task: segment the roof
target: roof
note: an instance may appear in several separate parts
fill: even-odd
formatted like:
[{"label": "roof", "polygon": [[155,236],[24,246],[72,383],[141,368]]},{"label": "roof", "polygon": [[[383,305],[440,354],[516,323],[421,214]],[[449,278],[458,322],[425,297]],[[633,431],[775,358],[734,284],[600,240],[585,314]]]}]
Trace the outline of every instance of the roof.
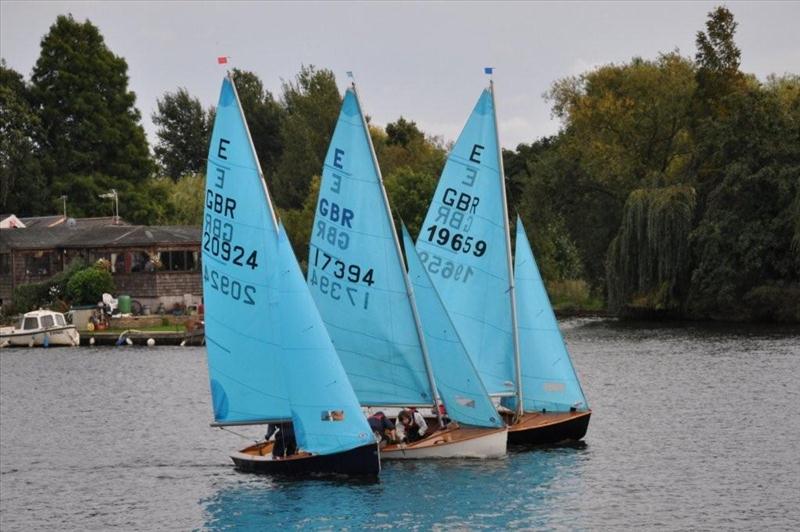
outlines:
[{"label": "roof", "polygon": [[0,233],[0,250],[34,250],[61,248],[149,247],[179,244],[188,245],[199,245],[201,238],[201,228],[191,226],[150,226],[108,225],[96,226],[79,224],[73,227],[62,225],[51,227],[37,227],[14,230],[5,230]]},{"label": "roof", "polygon": [[62,215],[51,215],[49,216],[25,217],[19,219],[24,223],[26,228],[41,227],[55,227],[65,223],[70,224],[69,220],[74,220],[75,225],[80,226],[88,226],[123,225],[130,225],[125,221],[120,219],[119,223],[114,224],[114,216],[104,217],[74,218],[67,218]]}]

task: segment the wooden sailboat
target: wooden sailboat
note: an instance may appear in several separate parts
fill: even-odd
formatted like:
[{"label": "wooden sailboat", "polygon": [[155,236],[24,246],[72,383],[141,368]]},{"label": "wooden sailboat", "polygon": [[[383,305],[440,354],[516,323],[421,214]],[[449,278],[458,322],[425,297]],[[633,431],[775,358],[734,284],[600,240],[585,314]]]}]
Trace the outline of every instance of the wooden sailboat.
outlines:
[{"label": "wooden sailboat", "polygon": [[[438,313],[433,305],[418,309],[413,287],[408,275],[366,122],[353,84],[345,93],[341,111],[325,161],[309,252],[308,284],[360,402],[363,407],[437,407],[444,401],[455,424],[446,428],[439,413],[439,428],[415,444],[386,446],[382,450],[382,458],[497,457],[506,453],[506,429],[499,415],[494,410],[477,374],[461,383],[471,410],[481,413],[461,416],[464,410],[450,394],[451,386],[440,386],[433,367],[446,356],[429,349],[420,310],[434,316]],[[460,375],[467,375],[469,368],[462,368]],[[461,360],[472,367],[467,356]]]},{"label": "wooden sailboat", "polygon": [[[553,313],[542,288],[529,279],[533,274],[527,270],[523,279],[516,279],[513,267],[504,174],[498,137],[493,82],[484,90],[448,158],[416,244],[419,254],[446,306],[490,394],[500,401],[509,426],[509,441],[513,443],[550,443],[581,438],[585,435],[590,413],[554,318],[543,324],[544,312]],[[520,223],[518,227],[518,270],[520,266],[520,245],[527,246],[525,266],[538,271]],[[560,373],[542,371],[549,363],[556,363]],[[518,284],[522,286],[523,294],[518,293]],[[548,338],[547,342],[538,341],[540,337]]]},{"label": "wooden sailboat", "polygon": [[245,471],[288,474],[329,473],[356,475],[377,475],[380,469],[379,450],[307,287],[283,227],[276,218],[231,77],[223,80],[208,157],[203,235],[203,275],[208,363],[215,426],[291,422],[299,450],[287,456],[274,457],[270,441],[251,446],[230,455],[236,466]]}]

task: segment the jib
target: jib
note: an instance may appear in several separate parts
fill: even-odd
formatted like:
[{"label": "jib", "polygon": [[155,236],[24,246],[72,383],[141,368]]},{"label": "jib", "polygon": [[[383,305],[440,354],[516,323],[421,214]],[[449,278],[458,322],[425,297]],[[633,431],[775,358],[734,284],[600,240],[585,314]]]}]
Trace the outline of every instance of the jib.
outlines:
[{"label": "jib", "polygon": [[472,196],[466,193],[458,193],[455,189],[447,188],[444,193],[442,203],[449,206],[454,206],[459,210],[467,212],[471,214],[475,214],[476,208],[479,203],[480,198]]},{"label": "jib", "polygon": [[321,198],[319,205],[319,213],[333,222],[339,223],[344,227],[352,228],[351,222],[354,217],[353,211],[347,208],[342,208],[336,202],[331,202],[324,198]]},{"label": "jib", "polygon": [[235,199],[226,197],[211,190],[207,190],[206,201],[206,209],[209,209],[216,213],[230,217],[232,220],[234,217],[234,212],[236,205]]}]

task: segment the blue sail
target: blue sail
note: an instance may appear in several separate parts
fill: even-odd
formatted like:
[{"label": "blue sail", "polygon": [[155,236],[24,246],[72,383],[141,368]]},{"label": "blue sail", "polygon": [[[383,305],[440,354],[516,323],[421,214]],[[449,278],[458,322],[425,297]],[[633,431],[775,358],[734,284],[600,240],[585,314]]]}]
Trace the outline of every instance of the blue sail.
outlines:
[{"label": "blue sail", "polygon": [[351,449],[373,442],[374,438],[312,298],[282,225],[278,235],[277,257],[273,258],[280,271],[276,277],[278,312],[273,318],[280,323],[283,374],[288,389],[294,427],[299,448],[319,454],[328,454]]},{"label": "blue sail", "polygon": [[509,268],[505,219],[503,182],[501,178],[493,97],[487,88],[481,95],[448,158],[416,243],[417,251],[444,303],[490,394],[514,394],[513,344]]},{"label": "blue sail", "polygon": [[357,97],[353,89],[347,89],[336,127],[325,159],[309,251],[308,284],[361,405],[408,405],[433,404],[433,397],[427,379],[419,338],[405,284],[404,271],[394,234],[393,222],[385,207],[382,186]]},{"label": "blue sail", "polygon": [[414,288],[414,295],[421,321],[426,344],[433,369],[436,376],[436,385],[448,412],[450,418],[464,424],[485,427],[502,427],[503,423],[494,406],[440,298],[419,258],[407,229],[403,225],[403,235],[410,278]]},{"label": "blue sail", "polygon": [[202,247],[203,286],[208,363],[215,422],[227,424],[289,419],[291,415],[288,390],[280,369],[281,351],[274,320],[276,303],[268,290],[277,270],[269,267],[276,254],[277,238],[274,216],[233,84],[227,77],[222,84],[208,156]]},{"label": "blue sail", "polygon": [[517,222],[515,268],[516,301],[521,350],[521,365],[523,385],[524,411],[542,411],[565,412],[571,409],[586,410],[588,406],[561,334],[544,285],[522,223],[518,216]]}]

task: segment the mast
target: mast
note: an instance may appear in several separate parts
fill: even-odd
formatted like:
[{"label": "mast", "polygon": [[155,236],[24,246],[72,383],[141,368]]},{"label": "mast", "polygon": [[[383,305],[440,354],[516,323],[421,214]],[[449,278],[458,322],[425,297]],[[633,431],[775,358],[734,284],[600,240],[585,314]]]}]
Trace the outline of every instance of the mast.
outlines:
[{"label": "mast", "polygon": [[506,192],[506,188],[501,145],[499,141],[499,137],[493,80],[490,77],[490,90],[492,98],[494,122],[498,154],[498,160],[503,210],[503,218],[507,256],[507,264],[508,268],[512,323],[512,332],[514,348],[515,390],[517,401],[515,416],[521,417],[524,412],[521,367],[520,350],[517,315],[514,274],[512,264],[509,219]]},{"label": "mast", "polygon": [[444,427],[440,405],[441,400],[435,382],[433,371],[424,337],[412,287],[408,275],[388,201],[388,197],[385,189],[381,172],[366,120],[363,113],[355,82],[351,81],[351,86],[357,102],[364,130],[368,141],[373,162],[382,194],[384,207],[389,221],[398,258],[403,276],[406,291],[410,304],[422,352],[428,380],[436,413],[440,426]]},{"label": "mast", "polygon": [[250,146],[256,165],[267,203],[268,203],[274,229],[278,233],[278,224],[276,210],[268,190],[265,179],[252,138],[249,128],[241,103],[231,71],[227,71],[227,76],[231,84],[236,100],[238,110],[242,119]]}]

